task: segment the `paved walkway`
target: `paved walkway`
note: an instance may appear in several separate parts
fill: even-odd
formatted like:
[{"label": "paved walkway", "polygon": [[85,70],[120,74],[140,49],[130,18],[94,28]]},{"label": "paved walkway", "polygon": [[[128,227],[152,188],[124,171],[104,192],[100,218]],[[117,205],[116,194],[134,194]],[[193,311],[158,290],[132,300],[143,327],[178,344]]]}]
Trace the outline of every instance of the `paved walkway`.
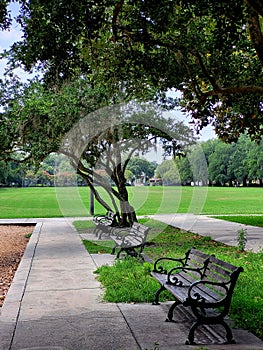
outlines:
[{"label": "paved walkway", "polygon": [[[0,350],[103,350],[147,350],[154,349],[156,341],[159,345],[156,349],[165,350],[198,349],[198,347],[183,345],[187,336],[191,316],[185,312],[178,314],[178,323],[164,323],[169,303],[164,303],[159,306],[153,306],[149,304],[116,304],[101,302],[102,289],[93,272],[99,265],[113,262],[113,257],[109,255],[89,255],[83,246],[80,236],[75,230],[70,219],[46,219],[26,220],[1,220],[0,223],[27,223],[38,222],[28,245],[0,314]],[[206,345],[212,341],[222,342],[223,338],[220,331],[208,328],[197,333],[197,340],[204,344],[205,349],[244,349],[248,350],[257,349],[263,350],[263,342],[244,330],[234,329],[233,333],[237,341],[236,345]],[[176,216],[163,216],[159,219],[174,221]],[[262,240],[259,232],[255,235]],[[185,218],[180,217],[186,225]],[[194,221],[200,224],[200,219]]]}]

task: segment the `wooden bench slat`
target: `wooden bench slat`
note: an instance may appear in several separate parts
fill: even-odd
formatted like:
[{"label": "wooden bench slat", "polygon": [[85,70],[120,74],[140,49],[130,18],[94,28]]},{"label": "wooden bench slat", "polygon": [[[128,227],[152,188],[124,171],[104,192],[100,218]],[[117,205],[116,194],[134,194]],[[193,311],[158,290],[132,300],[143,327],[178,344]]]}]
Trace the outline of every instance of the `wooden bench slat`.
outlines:
[{"label": "wooden bench slat", "polygon": [[221,275],[221,278],[225,280],[229,279],[229,278],[231,274],[234,270],[232,271],[227,270],[220,266],[210,262],[209,267],[206,272],[208,275],[214,273],[212,274],[216,274],[219,278]]},{"label": "wooden bench slat", "polygon": [[190,284],[199,279],[200,279],[200,274],[194,271],[189,271],[185,272],[183,269],[181,273],[180,271],[180,276],[182,276],[185,280],[189,282],[189,284]]},{"label": "wooden bench slat", "polygon": [[152,277],[154,277],[161,285],[166,283],[167,281],[167,275],[165,274],[160,273],[156,272],[151,271],[153,272],[151,272]]},{"label": "wooden bench slat", "polygon": [[237,268],[237,267],[229,263],[219,259],[213,255],[212,254],[210,260],[212,261],[210,262],[232,272],[236,270]]},{"label": "wooden bench slat", "polygon": [[[181,303],[184,303],[186,301],[188,294],[188,288],[186,287],[181,287],[170,285],[165,285],[165,289],[166,289],[171,292],[172,295],[176,294],[176,298],[180,300]],[[208,302],[212,303],[216,303],[219,299],[216,295],[216,298],[209,294],[207,294],[207,291],[204,287],[203,289],[197,288],[193,288],[193,293],[197,293],[202,297]]]},{"label": "wooden bench slat", "polygon": [[221,288],[219,291],[217,288],[217,286],[208,286],[203,284],[199,284],[198,286],[194,288],[195,292],[201,292],[199,293],[203,295],[201,296],[206,296],[213,299],[213,301],[217,301],[221,299],[226,294],[226,290]]}]

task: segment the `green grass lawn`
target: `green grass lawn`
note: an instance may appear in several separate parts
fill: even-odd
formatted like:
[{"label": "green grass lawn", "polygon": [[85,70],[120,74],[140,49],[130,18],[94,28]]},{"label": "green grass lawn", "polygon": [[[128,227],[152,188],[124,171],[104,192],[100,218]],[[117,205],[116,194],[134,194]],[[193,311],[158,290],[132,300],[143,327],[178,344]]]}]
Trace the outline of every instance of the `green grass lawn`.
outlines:
[{"label": "green grass lawn", "polygon": [[59,206],[56,200],[55,189],[50,187],[51,188],[0,188],[0,208],[1,206],[0,217],[3,218],[23,218],[30,217],[28,218],[43,217],[57,217],[62,216]]},{"label": "green grass lawn", "polygon": [[[208,215],[224,215],[234,214],[237,216],[251,214],[263,214],[263,188],[241,188],[194,187],[145,187],[127,187],[130,194],[131,201],[138,215],[144,215],[168,213],[200,213]],[[38,187],[34,188],[0,188],[0,199],[1,207],[0,218],[50,217],[71,216],[85,216],[89,215],[89,201],[90,197],[88,187],[82,187],[77,188],[69,187],[59,188],[45,187]],[[105,213],[105,209],[95,202],[95,214]],[[105,193],[101,192],[103,198],[109,202]]]},{"label": "green grass lawn", "polygon": [[44,218],[70,216],[87,216],[88,212],[87,210],[89,203],[89,188],[81,188],[81,196],[77,188],[67,187],[63,188],[47,187],[32,187],[30,188],[0,188],[0,205],[1,207],[0,218]]}]

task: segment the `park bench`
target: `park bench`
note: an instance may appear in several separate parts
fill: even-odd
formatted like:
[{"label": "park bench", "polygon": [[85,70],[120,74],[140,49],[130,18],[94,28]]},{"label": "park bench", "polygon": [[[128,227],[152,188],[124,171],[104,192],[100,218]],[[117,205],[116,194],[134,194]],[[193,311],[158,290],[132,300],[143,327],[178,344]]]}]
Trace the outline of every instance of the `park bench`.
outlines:
[{"label": "park bench", "polygon": [[[180,259],[170,258],[160,258],[155,261],[153,270],[150,274],[162,285],[155,294],[155,296],[153,304],[158,305],[160,293],[165,290],[169,291],[174,297],[175,301],[169,309],[166,321],[173,321],[173,314],[175,307],[181,304],[186,307],[190,307],[196,319],[190,329],[186,344],[195,344],[194,339],[194,331],[201,325],[209,325],[220,324],[225,328],[227,343],[235,343],[231,329],[224,319],[228,313],[235,285],[239,275],[243,271],[243,267],[238,267],[217,258],[213,255],[209,255],[193,248],[186,253],[184,258]],[[169,269],[164,265],[170,263]]]},{"label": "park bench", "polygon": [[134,257],[139,257],[143,260],[142,252],[144,248],[146,243],[146,239],[150,228],[136,222],[134,222],[131,227],[123,228],[118,228],[112,227],[110,231],[109,236],[114,242],[115,244],[112,250],[112,254],[115,254],[116,249],[118,249],[117,258],[119,258],[123,252],[126,258],[127,255]]},{"label": "park bench", "polygon": [[94,233],[100,239],[103,233],[104,234],[109,235],[109,228],[116,225],[116,215],[115,213],[111,211],[106,211],[108,212],[104,215],[97,215],[93,217],[93,222],[96,226]]}]

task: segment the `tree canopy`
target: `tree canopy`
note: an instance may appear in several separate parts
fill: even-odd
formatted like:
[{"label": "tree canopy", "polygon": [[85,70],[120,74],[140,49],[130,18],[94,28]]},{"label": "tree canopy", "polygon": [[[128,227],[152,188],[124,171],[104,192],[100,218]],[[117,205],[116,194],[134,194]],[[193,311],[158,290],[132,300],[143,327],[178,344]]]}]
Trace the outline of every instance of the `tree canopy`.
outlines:
[{"label": "tree canopy", "polygon": [[193,117],[197,130],[212,122],[218,135],[224,140],[230,141],[237,140],[239,135],[246,131],[255,139],[260,139],[262,135],[262,102],[263,88],[262,84],[263,50],[262,20],[263,12],[263,5],[261,0],[225,0],[218,2],[211,0],[194,1],[190,0],[117,0],[103,0],[98,3],[91,0],[65,1],[35,1],[21,0],[21,12],[18,19],[24,33],[23,40],[13,46],[10,58],[14,64],[22,64],[29,70],[36,66],[43,71],[48,84],[58,84],[74,75],[87,74],[93,84],[105,85],[110,90],[112,101],[120,91],[124,91],[127,99],[134,97],[145,99],[153,98],[170,88],[174,88],[182,92],[180,103],[184,110]]}]

